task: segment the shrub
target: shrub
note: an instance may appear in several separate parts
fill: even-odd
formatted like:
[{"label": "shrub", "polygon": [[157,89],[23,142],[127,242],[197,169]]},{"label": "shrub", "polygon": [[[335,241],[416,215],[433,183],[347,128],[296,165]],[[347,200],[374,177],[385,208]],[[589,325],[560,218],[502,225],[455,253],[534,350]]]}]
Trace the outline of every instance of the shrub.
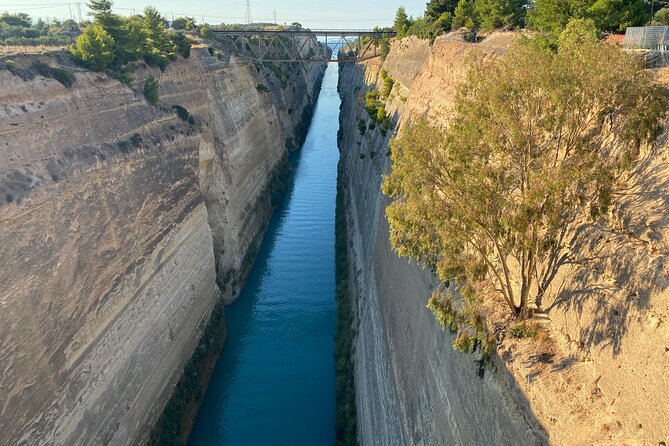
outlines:
[{"label": "shrub", "polygon": [[366,124],[364,120],[359,120],[358,123],[358,128],[360,132],[361,136],[366,132],[367,128]]},{"label": "shrub", "polygon": [[389,76],[386,76],[384,82],[383,89],[381,93],[381,98],[385,100],[389,97],[392,90],[395,82],[393,78]]},{"label": "shrub", "polygon": [[204,25],[199,28],[199,34],[204,38],[209,39],[213,38],[213,33],[212,29],[208,26]]},{"label": "shrub", "polygon": [[379,40],[379,45],[381,56],[381,60],[384,61],[387,57],[390,51],[390,41],[389,37],[385,36]]},{"label": "shrub", "polygon": [[192,115],[188,112],[186,108],[180,105],[173,105],[173,109],[175,110],[178,117],[183,121],[188,123],[192,125],[196,124],[195,120]]},{"label": "shrub", "polygon": [[72,54],[82,62],[86,66],[94,71],[103,71],[110,66],[114,56],[114,40],[111,36],[100,24],[95,23],[87,26],[81,35],[76,39],[76,46],[71,49]]},{"label": "shrub", "polygon": [[33,62],[33,67],[41,76],[54,79],[61,83],[64,87],[70,88],[73,84],[75,80],[74,75],[70,72],[64,69],[51,67],[48,65],[38,61]]},{"label": "shrub", "polygon": [[269,88],[263,84],[259,83],[258,83],[256,87],[257,91],[260,92],[264,92],[269,93]]},{"label": "shrub", "polygon": [[188,58],[190,55],[191,47],[191,43],[189,39],[181,32],[177,32],[172,35],[171,38],[172,41],[176,46],[177,53],[181,55],[184,58]]},{"label": "shrub", "polygon": [[158,82],[154,77],[149,77],[144,84],[143,93],[145,98],[150,105],[157,105],[159,99]]},{"label": "shrub", "polygon": [[131,144],[136,147],[139,147],[143,140],[142,136],[138,133],[134,133],[130,139]]},{"label": "shrub", "polygon": [[534,323],[526,321],[521,321],[510,326],[507,331],[508,335],[512,338],[518,339],[529,338],[535,338],[538,333],[538,326]]},{"label": "shrub", "polygon": [[128,69],[123,69],[121,70],[107,70],[107,74],[111,77],[128,86],[132,88],[133,80],[132,72]]},{"label": "shrub", "polygon": [[381,105],[379,98],[379,92],[376,90],[371,90],[365,94],[365,108],[367,112],[371,119],[375,122],[377,117],[378,109]]}]

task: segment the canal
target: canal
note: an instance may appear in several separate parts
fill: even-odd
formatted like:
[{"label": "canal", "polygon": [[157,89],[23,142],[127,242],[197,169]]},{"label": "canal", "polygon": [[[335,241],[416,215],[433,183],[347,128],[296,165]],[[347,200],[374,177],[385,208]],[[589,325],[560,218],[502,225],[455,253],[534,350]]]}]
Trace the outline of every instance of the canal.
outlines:
[{"label": "canal", "polygon": [[337,136],[340,99],[337,92],[338,66],[331,63],[326,71],[310,129],[304,145],[293,161],[294,169],[284,201],[272,219],[250,277],[238,300],[226,309],[227,339],[206,394],[190,440],[192,446],[217,445],[330,445],[334,442],[335,388],[334,340],[336,318],[334,230],[338,152]]}]

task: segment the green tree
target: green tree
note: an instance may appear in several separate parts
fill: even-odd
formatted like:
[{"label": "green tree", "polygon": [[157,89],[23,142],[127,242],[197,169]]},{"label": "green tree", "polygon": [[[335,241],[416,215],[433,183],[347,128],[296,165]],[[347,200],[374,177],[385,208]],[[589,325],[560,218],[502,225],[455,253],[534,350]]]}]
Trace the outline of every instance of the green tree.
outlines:
[{"label": "green tree", "polygon": [[177,32],[172,35],[171,38],[175,45],[176,45],[177,51],[182,57],[187,58],[190,56],[191,44],[190,40],[181,32]]},{"label": "green tree", "polygon": [[177,48],[167,32],[167,22],[154,7],[147,7],[144,11],[143,23],[146,34],[146,53],[144,57],[147,63],[159,66],[162,70],[166,67],[170,60],[176,60],[176,54]]},{"label": "green tree", "polygon": [[527,14],[527,24],[531,29],[549,33],[554,36],[558,36],[572,18],[580,18],[583,16],[577,14],[573,7],[573,1],[569,0],[535,0]]},{"label": "green tree", "polygon": [[471,29],[477,28],[477,20],[474,5],[474,0],[460,0],[455,9],[452,24],[452,29],[455,30],[465,27]]},{"label": "green tree", "polygon": [[381,98],[385,100],[389,97],[392,90],[395,82],[393,78],[387,75],[384,79],[383,88],[381,94]]},{"label": "green tree", "polygon": [[172,27],[176,30],[192,30],[196,28],[195,19],[191,17],[178,17],[172,21]]},{"label": "green tree", "polygon": [[587,12],[587,17],[592,18],[599,29],[603,31],[614,32],[624,31],[627,27],[644,25],[647,21],[648,17],[645,6],[644,0],[596,0],[590,7]]},{"label": "green tree", "polygon": [[158,82],[154,77],[150,77],[146,79],[144,84],[143,91],[144,96],[148,103],[152,105],[157,105],[159,99]]},{"label": "green tree", "polygon": [[409,20],[404,7],[400,6],[397,11],[394,23],[394,29],[397,34],[397,38],[402,39],[406,34],[411,24]]},{"label": "green tree", "polygon": [[571,19],[592,19],[600,31],[613,32],[623,31],[627,26],[638,26],[646,23],[648,16],[644,0],[535,0],[527,14],[527,25],[533,29],[549,33],[556,39]]},{"label": "green tree", "polygon": [[481,29],[486,30],[501,28],[517,28],[523,26],[527,5],[527,0],[475,0],[475,8],[476,14],[479,19]]},{"label": "green tree", "polygon": [[592,45],[596,43],[598,39],[598,32],[594,22],[590,19],[572,19],[567,25],[564,30],[560,35],[558,40],[560,48],[574,48],[586,45]]},{"label": "green tree", "polygon": [[204,25],[199,28],[199,33],[202,37],[206,39],[210,39],[213,38],[213,30],[208,26]]},{"label": "green tree", "polygon": [[87,26],[81,35],[77,38],[75,47],[71,50],[72,54],[83,62],[86,66],[95,71],[102,71],[109,67],[114,57],[114,40],[105,30],[101,25],[96,23]]},{"label": "green tree", "polygon": [[669,7],[664,7],[655,13],[653,20],[653,25],[662,26],[669,26]]},{"label": "green tree", "polygon": [[425,17],[428,20],[435,21],[444,13],[453,13],[457,4],[457,0],[431,0],[426,4]]},{"label": "green tree", "polygon": [[487,350],[493,346],[485,323],[486,310],[501,305],[518,317],[528,316],[528,304],[539,301],[567,250],[563,238],[568,226],[580,217],[603,218],[616,180],[643,143],[654,142],[667,105],[666,92],[652,81],[651,74],[642,69],[637,60],[614,46],[575,39],[555,53],[544,51],[534,45],[516,44],[504,58],[474,61],[456,97],[453,117],[447,129],[436,128],[424,120],[412,123],[391,143],[393,167],[383,184],[383,191],[394,199],[387,209],[392,247],[401,255],[413,258],[434,270],[445,284],[436,290],[428,305],[442,325],[459,333],[454,346],[465,351],[479,344]]},{"label": "green tree", "polygon": [[4,23],[10,26],[18,27],[22,27],[26,28],[31,26],[31,21],[30,16],[24,13],[12,14],[5,12],[0,15],[0,23]]}]

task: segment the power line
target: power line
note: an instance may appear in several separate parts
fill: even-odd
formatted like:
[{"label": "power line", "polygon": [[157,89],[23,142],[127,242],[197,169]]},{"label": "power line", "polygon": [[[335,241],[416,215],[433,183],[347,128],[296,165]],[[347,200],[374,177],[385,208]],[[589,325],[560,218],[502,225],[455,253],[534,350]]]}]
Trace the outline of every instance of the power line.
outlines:
[{"label": "power line", "polygon": [[246,19],[246,24],[249,25],[253,23],[253,20],[251,12],[251,7],[250,0],[246,0],[246,16],[245,21]]}]

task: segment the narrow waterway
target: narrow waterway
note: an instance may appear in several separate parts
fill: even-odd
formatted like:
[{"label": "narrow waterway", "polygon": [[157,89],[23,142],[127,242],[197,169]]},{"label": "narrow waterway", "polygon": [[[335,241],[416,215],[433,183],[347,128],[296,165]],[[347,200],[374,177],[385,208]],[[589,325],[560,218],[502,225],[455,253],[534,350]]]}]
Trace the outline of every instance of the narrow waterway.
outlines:
[{"label": "narrow waterway", "polygon": [[294,171],[283,203],[272,219],[255,265],[245,288],[236,302],[226,309],[228,336],[198,417],[190,442],[193,446],[212,445],[332,445],[334,438],[335,392],[334,338],[336,318],[334,231],[337,165],[339,154],[336,141],[340,100],[337,91],[338,70],[335,63],[327,68],[311,126],[303,148],[294,160]]}]

